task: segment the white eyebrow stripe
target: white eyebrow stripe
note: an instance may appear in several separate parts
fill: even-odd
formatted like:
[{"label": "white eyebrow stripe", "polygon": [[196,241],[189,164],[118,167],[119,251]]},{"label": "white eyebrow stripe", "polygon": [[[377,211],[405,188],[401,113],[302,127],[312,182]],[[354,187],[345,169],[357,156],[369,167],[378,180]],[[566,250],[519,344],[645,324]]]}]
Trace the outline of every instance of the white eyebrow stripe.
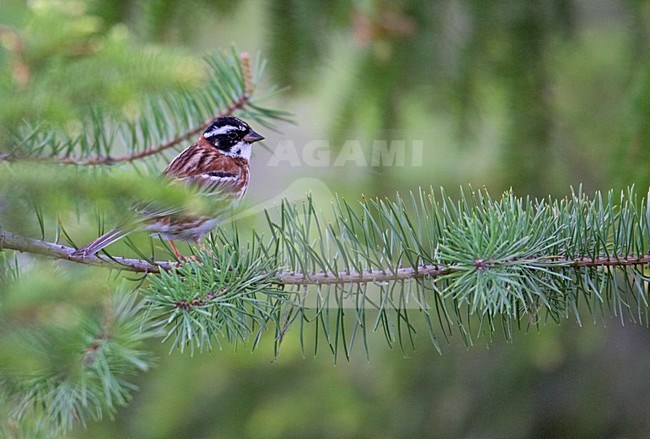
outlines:
[{"label": "white eyebrow stripe", "polygon": [[220,134],[224,134],[237,128],[230,125],[225,125],[225,126],[213,129],[214,130],[204,133],[204,137],[209,138],[207,137],[212,137]]}]

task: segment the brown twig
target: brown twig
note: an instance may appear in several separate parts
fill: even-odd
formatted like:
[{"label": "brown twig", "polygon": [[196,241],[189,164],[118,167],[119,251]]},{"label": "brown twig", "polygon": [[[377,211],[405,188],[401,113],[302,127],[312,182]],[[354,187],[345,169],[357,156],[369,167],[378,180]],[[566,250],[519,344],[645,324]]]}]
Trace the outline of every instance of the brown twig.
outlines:
[{"label": "brown twig", "polygon": [[10,249],[28,253],[37,254],[89,265],[114,268],[135,272],[154,273],[171,269],[172,263],[156,261],[152,262],[144,260],[116,257],[109,259],[96,256],[81,256],[73,254],[77,249],[56,243],[48,242],[20,236],[14,234],[10,232],[0,230],[0,249]]},{"label": "brown twig", "polygon": [[[423,265],[416,269],[412,267],[399,268],[395,271],[374,269],[360,273],[356,272],[324,273],[316,273],[306,276],[301,273],[280,274],[281,283],[287,285],[337,284],[401,281],[412,279],[420,279],[428,277],[436,278],[455,273],[461,270],[453,266]],[[608,257],[570,259],[552,259],[558,268],[564,267],[568,268],[611,267],[642,265],[650,264],[650,255],[642,256]],[[489,265],[475,265],[475,270],[480,271],[489,269]],[[531,263],[540,259],[530,259]]]},{"label": "brown twig", "polygon": [[[110,165],[118,163],[135,161],[153,155],[158,154],[183,142],[189,140],[207,128],[214,119],[218,117],[230,115],[235,111],[242,108],[250,99],[249,94],[244,94],[235,102],[223,110],[213,117],[207,119],[193,129],[163,144],[153,146],[144,150],[116,157],[106,156],[81,158],[69,157],[20,157],[19,159],[23,161],[42,161],[63,164],[92,166],[95,165]],[[18,158],[11,154],[0,154],[0,161],[14,161]]]},{"label": "brown twig", "polygon": [[[6,231],[0,230],[0,251],[4,248],[62,259],[84,264],[110,268],[115,268],[127,271],[149,273],[157,273],[172,269],[172,263],[164,261],[151,261],[118,257],[107,258],[95,256],[82,256],[74,255],[76,249],[58,244],[19,236]],[[314,273],[308,275],[292,272],[282,272],[278,274],[276,283],[280,285],[313,285],[363,283],[401,281],[413,279],[421,279],[426,277],[437,278],[455,273],[460,270],[453,266],[442,266],[430,264],[421,266],[417,268],[409,267],[399,268],[395,271],[374,269],[362,272]],[[603,256],[595,258],[563,259],[552,258],[547,261],[555,263],[558,268],[618,267],[650,264],[650,254],[642,256]],[[531,258],[531,262],[540,260]]]},{"label": "brown twig", "polygon": [[281,283],[285,285],[338,284],[379,282],[400,281],[412,279],[419,279],[427,277],[440,277],[458,271],[452,267],[445,267],[437,265],[425,265],[417,268],[417,270],[411,267],[399,268],[396,271],[372,269],[361,273],[355,272],[323,273],[313,273],[307,276],[301,273],[285,273],[280,275]]},{"label": "brown twig", "polygon": [[8,153],[0,154],[0,161],[41,161],[62,164],[91,166],[96,165],[112,165],[118,163],[135,161],[147,157],[158,154],[183,142],[191,139],[206,129],[212,122],[216,118],[231,115],[237,110],[242,109],[251,99],[253,87],[250,66],[250,60],[248,54],[244,52],[240,55],[240,59],[245,82],[244,93],[240,96],[235,101],[212,117],[205,120],[194,128],[183,134],[160,145],[155,145],[143,150],[115,157],[106,156],[79,158],[75,157],[17,157],[12,153]]},{"label": "brown twig", "polygon": [[221,290],[215,290],[211,291],[207,294],[201,298],[197,297],[191,300],[181,299],[174,303],[174,308],[179,308],[184,310],[188,310],[194,307],[198,307],[205,306],[213,298],[218,295],[222,295],[226,293],[226,289],[222,288]]}]

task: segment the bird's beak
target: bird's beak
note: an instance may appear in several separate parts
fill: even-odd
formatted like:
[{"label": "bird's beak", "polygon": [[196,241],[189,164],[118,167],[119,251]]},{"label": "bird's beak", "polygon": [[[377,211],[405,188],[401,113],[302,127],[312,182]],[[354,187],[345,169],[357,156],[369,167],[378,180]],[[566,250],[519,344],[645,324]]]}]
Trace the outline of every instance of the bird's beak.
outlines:
[{"label": "bird's beak", "polygon": [[264,137],[252,130],[250,130],[243,138],[243,140],[249,143],[253,143],[259,141],[264,140]]}]

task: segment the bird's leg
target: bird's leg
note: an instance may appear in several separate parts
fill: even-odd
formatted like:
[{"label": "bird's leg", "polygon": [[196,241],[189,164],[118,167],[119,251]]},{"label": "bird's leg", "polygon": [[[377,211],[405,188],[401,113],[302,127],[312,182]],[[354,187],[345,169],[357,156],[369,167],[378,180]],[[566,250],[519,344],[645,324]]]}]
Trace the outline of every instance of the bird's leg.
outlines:
[{"label": "bird's leg", "polygon": [[181,255],[175,244],[174,240],[169,240],[170,245],[176,257],[180,260],[185,260],[185,257]]},{"label": "bird's leg", "polygon": [[197,260],[196,256],[193,255],[188,257],[181,254],[180,253],[174,241],[173,240],[169,240],[170,246],[171,246],[174,253],[179,262],[176,263],[177,266],[180,266],[181,263],[186,263],[191,260]]}]

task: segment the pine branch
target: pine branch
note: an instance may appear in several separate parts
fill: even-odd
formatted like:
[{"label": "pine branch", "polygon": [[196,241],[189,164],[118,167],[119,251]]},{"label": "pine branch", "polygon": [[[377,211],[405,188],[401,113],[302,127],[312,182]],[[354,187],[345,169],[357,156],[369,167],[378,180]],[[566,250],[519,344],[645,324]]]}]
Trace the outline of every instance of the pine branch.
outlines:
[{"label": "pine branch", "polygon": [[[278,273],[278,283],[282,285],[296,285],[300,286],[315,285],[343,285],[382,282],[397,282],[428,278],[438,278],[459,272],[454,266],[425,265],[416,268],[410,267],[400,267],[396,269],[379,270],[375,269],[362,272],[314,273],[310,274],[296,273]],[[620,267],[644,265],[650,264],[650,255],[642,256],[623,256],[602,256],[594,258],[582,258],[578,260],[573,260],[554,258],[549,258],[548,261],[554,261],[556,267],[570,268],[575,269],[594,267]],[[539,262],[540,258],[528,259],[512,259],[510,262],[527,264]],[[475,267],[476,271],[482,271],[490,269],[478,260]]]},{"label": "pine branch", "polygon": [[[86,256],[74,255],[76,249],[56,243],[24,237],[0,229],[0,250],[7,249],[41,255],[87,265],[133,272],[154,274],[171,270],[173,264],[166,261],[153,261],[116,256],[104,257],[100,255]],[[426,278],[437,278],[458,272],[453,266],[425,265],[417,267],[404,267],[366,270],[360,273],[353,271],[308,273],[292,272],[278,272],[273,284],[290,286],[361,284],[365,283],[405,281]],[[510,263],[530,263],[542,261],[551,262],[557,267],[569,268],[612,267],[640,266],[650,264],[650,254],[646,255],[603,255],[593,258],[585,257],[573,260],[554,257],[546,257],[511,259]],[[488,270],[489,266],[483,261],[477,260],[474,267],[478,271]]]},{"label": "pine branch", "polygon": [[[325,249],[321,249],[323,254],[316,256],[312,251],[303,255],[318,259],[318,263],[301,261],[301,266],[320,265],[322,270],[278,270],[274,282],[279,285],[338,285],[403,281],[426,278],[439,278],[467,270],[467,266],[459,268],[457,263],[412,264],[411,266],[395,267],[387,262],[384,266],[362,270],[355,269],[351,263],[344,271],[327,270],[333,265],[324,264]],[[650,263],[650,255],[638,251],[631,253],[611,252],[588,256],[583,253],[592,253],[598,242],[605,242],[611,238],[595,235],[591,243],[575,257],[553,255],[536,252],[533,257],[515,256],[495,261],[494,255],[477,256],[469,261],[469,268],[477,272],[488,271],[493,268],[536,264],[550,269],[608,267],[621,267],[645,265]],[[172,269],[169,262],[109,256],[81,256],[73,254],[76,249],[55,243],[23,237],[0,229],[0,250],[4,248],[62,259],[83,264],[136,272],[157,273]],[[275,234],[271,243],[262,250],[265,254],[272,254],[272,248],[290,243],[304,246],[307,251],[313,244],[304,238],[309,235],[305,230],[314,221],[319,223],[310,198],[304,222],[298,219],[299,214],[295,206],[284,204],[281,210],[284,224],[278,225],[269,218],[269,225],[272,231],[278,229],[283,235]],[[411,219],[403,216],[404,206],[399,204],[389,209],[375,212],[396,231],[400,228],[404,234],[404,227],[413,227]],[[352,229],[348,225],[338,233],[330,229],[327,240],[348,240],[347,246],[338,246],[337,250],[345,256],[346,248],[357,248],[361,240],[350,233]],[[634,230],[637,226],[641,235],[648,227],[643,224],[614,224],[612,197],[610,192],[608,205],[599,207],[599,211],[608,213],[612,229],[615,225],[620,230]],[[556,221],[567,207],[539,205],[538,212],[552,212]],[[275,265],[281,268],[283,259],[290,258],[296,247],[284,247],[284,252],[276,253]],[[373,200],[363,200],[366,217],[359,224],[377,224],[369,209]],[[499,205],[486,198],[479,198],[482,209],[492,209],[498,213]],[[452,228],[460,226],[466,220],[456,211],[456,217],[460,224],[447,224]],[[580,194],[573,200],[576,206],[585,205],[586,201]],[[363,230],[362,235],[366,244],[370,244],[370,230]],[[450,209],[443,206],[443,211],[433,217],[449,215]],[[430,258],[423,252],[418,258],[406,257],[412,261]],[[564,218],[571,223],[578,223],[580,218]],[[382,248],[381,253],[394,253],[391,248]],[[349,212],[349,206],[343,204],[339,210]],[[464,199],[461,204],[469,208],[468,200]],[[592,228],[591,233],[604,232]],[[614,243],[613,248],[620,247],[620,244]],[[350,254],[346,259],[351,260],[354,256]],[[526,240],[531,237],[522,233]],[[631,216],[627,212],[622,218]],[[528,210],[534,211],[532,204]],[[588,213],[582,213],[587,219]],[[426,222],[432,218],[423,218]],[[541,237],[546,241],[550,237]],[[500,215],[499,220],[506,219]],[[392,239],[383,243],[396,241]],[[568,227],[561,224],[557,227]]]},{"label": "pine branch", "polygon": [[0,154],[0,161],[40,161],[71,165],[84,165],[88,166],[101,165],[113,165],[119,163],[136,161],[160,153],[176,146],[181,143],[192,139],[207,128],[214,119],[219,117],[231,115],[243,108],[250,101],[251,97],[248,93],[244,93],[236,98],[236,100],[226,108],[221,110],[212,117],[205,120],[189,131],[182,134],[166,142],[159,145],[155,145],[140,151],[136,151],[115,157],[107,156],[85,157],[81,158],[71,157],[17,157],[13,154],[8,153]]},{"label": "pine branch", "polygon": [[84,311],[77,323],[68,322],[63,326],[49,328],[49,337],[45,337],[34,327],[20,333],[20,346],[28,348],[29,362],[19,370],[3,370],[3,390],[8,390],[15,405],[10,416],[10,422],[18,427],[35,421],[36,437],[59,435],[79,424],[84,425],[89,420],[100,420],[105,414],[114,415],[118,408],[128,403],[137,387],[129,382],[135,373],[148,371],[152,360],[151,354],[143,350],[145,340],[162,335],[154,327],[141,319],[143,302],[137,300],[137,295],[122,290],[115,293],[106,301],[101,314]]},{"label": "pine branch", "polygon": [[73,254],[77,249],[56,243],[48,242],[20,236],[14,234],[0,229],[0,250],[7,249],[36,254],[88,265],[110,268],[116,268],[127,271],[150,273],[158,273],[162,270],[169,270],[172,265],[168,262],[143,260],[120,257],[112,257],[109,259],[104,259],[95,255],[91,256],[81,256]]},{"label": "pine branch", "polygon": [[[0,162],[32,161],[91,166],[133,162],[157,155],[197,136],[217,117],[238,114],[267,125],[266,119],[287,119],[288,113],[260,107],[254,104],[255,83],[259,81],[260,73],[251,71],[250,57],[247,53],[233,54],[229,57],[219,55],[206,60],[212,75],[202,88],[191,93],[180,91],[171,91],[166,95],[150,100],[139,120],[135,122],[120,123],[101,114],[91,114],[82,124],[84,130],[81,135],[72,135],[60,130],[41,126],[25,130],[20,134],[16,145],[10,152],[0,153]],[[110,154],[120,142],[128,152],[115,155]],[[214,107],[221,107],[215,114]],[[259,71],[264,67],[261,61]]]},{"label": "pine branch", "polygon": [[[30,252],[84,264],[150,273],[142,290],[145,300],[143,314],[148,326],[157,328],[172,350],[210,350],[222,344],[249,343],[255,349],[265,332],[272,332],[277,353],[286,332],[292,328],[300,331],[300,343],[304,353],[307,328],[314,328],[314,350],[323,342],[336,359],[341,351],[348,359],[355,344],[362,343],[367,352],[370,332],[382,332],[389,345],[398,344],[403,351],[413,347],[416,334],[422,330],[440,352],[439,339],[458,331],[466,344],[473,344],[473,338],[500,331],[509,339],[515,329],[572,316],[581,322],[580,313],[609,314],[647,324],[649,317],[647,266],[650,262],[650,210],[646,200],[631,189],[615,198],[613,192],[586,197],[580,190],[561,200],[537,200],[515,197],[510,191],[493,200],[486,191],[463,192],[457,201],[443,194],[439,199],[430,191],[421,191],[406,199],[398,195],[395,200],[363,199],[353,205],[339,199],[334,203],[332,214],[325,220],[310,196],[305,202],[283,203],[277,212],[266,212],[270,238],[254,233],[251,239],[243,243],[235,226],[230,233],[221,228],[196,259],[180,264],[105,256],[73,257],[74,248],[26,238],[0,230],[0,248]],[[52,404],[52,389],[68,396],[77,383],[46,377],[30,386],[19,413]],[[102,327],[93,329],[84,346],[83,367],[113,363],[109,358],[101,359],[104,343],[111,343]],[[95,388],[92,395],[108,395],[118,406],[128,399],[127,388],[111,385],[111,392]],[[68,415],[78,410],[78,398],[69,397],[69,406],[57,407]],[[140,319],[124,319],[138,325]]]}]

